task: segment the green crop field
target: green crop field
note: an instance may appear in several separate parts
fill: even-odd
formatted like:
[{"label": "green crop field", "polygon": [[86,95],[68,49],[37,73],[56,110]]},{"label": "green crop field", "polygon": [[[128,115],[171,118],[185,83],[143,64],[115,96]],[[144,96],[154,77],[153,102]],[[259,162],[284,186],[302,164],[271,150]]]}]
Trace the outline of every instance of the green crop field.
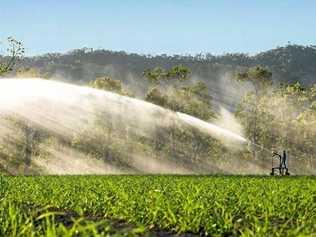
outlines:
[{"label": "green crop field", "polygon": [[175,234],[179,235],[244,236],[311,236],[316,235],[316,179],[312,177],[288,177],[284,178],[228,176],[55,176],[11,177],[1,176],[0,181],[0,236],[91,236],[122,235],[169,236]]}]

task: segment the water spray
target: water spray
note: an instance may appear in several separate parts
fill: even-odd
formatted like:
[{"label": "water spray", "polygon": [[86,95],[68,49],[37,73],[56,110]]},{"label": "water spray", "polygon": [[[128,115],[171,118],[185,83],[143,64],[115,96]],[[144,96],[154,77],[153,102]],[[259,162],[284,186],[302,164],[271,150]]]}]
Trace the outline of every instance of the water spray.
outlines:
[{"label": "water spray", "polygon": [[[120,95],[112,92],[50,80],[34,79],[10,79],[2,78],[0,82],[0,115],[13,115],[36,128],[42,129],[56,136],[68,141],[81,132],[82,128],[89,127],[100,113],[104,116],[110,117],[112,126],[120,127],[123,123],[128,129],[129,134],[138,134],[138,136],[151,138],[157,128],[168,128],[176,123],[182,125],[186,124],[205,132],[216,139],[221,139],[223,146],[231,143],[239,145],[248,143],[245,138],[229,130],[186,114],[172,111],[151,103],[138,99]],[[122,172],[112,167],[110,162],[104,161],[108,166],[101,169],[97,161],[72,147],[59,147],[54,145],[43,143],[44,148],[49,155],[49,159],[43,160],[39,157],[32,158],[32,163],[44,168],[53,174],[70,173],[92,173],[96,171],[100,173]],[[178,169],[180,174],[190,172],[190,167],[179,167],[175,161],[160,161],[154,165],[154,161],[148,162],[148,158],[139,159],[147,155],[135,150],[135,154],[126,154],[129,158],[129,164],[137,170],[141,170],[159,173],[171,173]],[[25,160],[30,160],[30,145],[33,136],[31,132],[26,131]],[[7,132],[12,138],[12,145],[20,142],[17,134],[13,128]],[[90,139],[95,135],[87,131],[86,138]],[[143,163],[151,163],[151,167],[147,168]],[[0,139],[7,137],[2,131]],[[3,127],[9,126],[4,121]],[[66,160],[69,161],[66,166]]]},{"label": "water spray", "polygon": [[227,129],[218,126],[209,122],[204,121],[195,117],[180,112],[176,112],[177,115],[179,119],[186,123],[199,129],[210,134],[210,135],[215,137],[221,140],[225,140],[231,142],[238,142],[242,144],[246,144],[247,143],[247,139],[238,134],[235,133]]},{"label": "water spray", "polygon": [[[38,78],[29,80],[23,79],[1,79],[0,108],[0,114],[9,112],[17,115],[44,129],[64,137],[71,137],[87,124],[95,114],[97,109],[103,109],[106,113],[117,121],[119,126],[120,121],[126,123],[130,131],[140,133],[144,136],[150,136],[153,130],[158,126],[170,126],[176,120],[200,130],[221,141],[223,145],[234,146],[238,148],[242,145],[254,146],[271,154],[271,151],[259,145],[250,142],[243,136],[230,130],[217,125],[211,122],[207,122],[193,116],[179,112],[174,112],[151,103],[134,98],[119,95],[114,93],[81,86]],[[57,170],[61,167],[56,165],[59,157],[64,156],[71,160],[82,155],[75,153],[78,151],[61,152],[52,150],[51,153],[55,155],[57,160],[48,167],[57,166],[53,170]],[[77,168],[75,168],[81,172],[88,170],[96,170],[96,167],[89,163],[85,159],[74,159],[78,162],[71,162],[71,164],[78,163]],[[169,172],[175,169],[175,164],[165,164],[162,170]],[[288,173],[287,165],[281,164],[281,173]],[[27,144],[31,138],[31,133],[27,132]],[[107,167],[99,171],[105,170],[106,173],[113,168]],[[85,162],[86,165],[79,165],[79,161]],[[142,165],[137,164],[137,169]],[[275,171],[280,169],[273,167]],[[143,162],[143,160],[139,160],[138,163]],[[30,151],[26,150],[26,154]]]}]

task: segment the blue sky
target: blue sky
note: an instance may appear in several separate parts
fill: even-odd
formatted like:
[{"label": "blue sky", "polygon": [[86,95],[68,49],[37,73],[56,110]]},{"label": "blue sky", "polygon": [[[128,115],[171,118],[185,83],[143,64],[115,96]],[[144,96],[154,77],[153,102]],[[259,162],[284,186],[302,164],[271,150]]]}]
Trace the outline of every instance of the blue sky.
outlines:
[{"label": "blue sky", "polygon": [[0,40],[4,39],[9,35],[23,41],[27,55],[36,55],[49,52],[65,52],[72,49],[85,47],[100,48],[147,54],[194,54],[202,52],[209,52],[215,54],[235,52],[242,52],[252,54],[280,46],[286,45],[288,41],[293,43],[305,45],[316,44],[316,0],[209,0],[133,0],[63,0],[7,0],[1,1],[0,10]]}]

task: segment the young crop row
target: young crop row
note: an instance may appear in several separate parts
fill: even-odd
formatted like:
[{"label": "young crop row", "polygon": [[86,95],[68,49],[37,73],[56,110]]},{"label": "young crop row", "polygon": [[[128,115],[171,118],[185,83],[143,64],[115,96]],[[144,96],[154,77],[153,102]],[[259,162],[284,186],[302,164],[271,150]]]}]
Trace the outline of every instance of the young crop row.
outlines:
[{"label": "young crop row", "polygon": [[316,179],[311,177],[291,177],[287,178],[220,176],[114,176],[40,176],[36,177],[1,177],[0,182],[1,186],[0,191],[1,198],[0,209],[0,236],[37,235],[55,236],[89,235],[125,234],[132,235],[151,233],[186,233],[225,236],[229,235],[258,236],[291,236],[316,234]]}]

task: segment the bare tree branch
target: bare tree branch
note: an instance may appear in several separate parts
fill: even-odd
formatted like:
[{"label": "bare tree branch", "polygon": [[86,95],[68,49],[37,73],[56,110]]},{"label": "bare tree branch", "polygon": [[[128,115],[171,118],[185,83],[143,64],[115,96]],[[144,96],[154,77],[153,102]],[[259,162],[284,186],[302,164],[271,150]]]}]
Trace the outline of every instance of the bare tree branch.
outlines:
[{"label": "bare tree branch", "polygon": [[9,46],[7,50],[8,54],[9,52],[8,60],[5,60],[6,56],[5,58],[4,56],[4,62],[0,62],[0,75],[4,74],[8,72],[12,71],[18,60],[23,57],[25,50],[24,52],[24,48],[21,42],[14,39],[15,38],[9,37],[7,39]]}]

